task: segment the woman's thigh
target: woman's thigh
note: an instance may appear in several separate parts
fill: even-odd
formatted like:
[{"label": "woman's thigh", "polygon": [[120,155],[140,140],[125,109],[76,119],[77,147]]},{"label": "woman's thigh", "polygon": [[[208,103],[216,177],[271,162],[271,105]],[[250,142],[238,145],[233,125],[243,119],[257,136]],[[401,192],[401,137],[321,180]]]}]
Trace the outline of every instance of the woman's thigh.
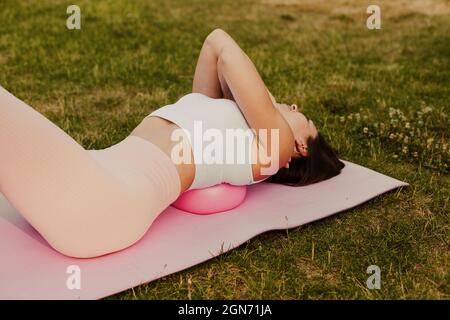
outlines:
[{"label": "woman's thigh", "polygon": [[[156,217],[176,194],[175,189],[162,201],[158,201],[158,180],[146,178],[141,171],[126,162],[118,160],[117,154],[100,157],[96,155],[109,153],[86,150],[62,130],[38,112],[0,87],[0,190],[10,202],[24,217],[48,242],[53,248],[66,255],[77,257],[93,257],[122,249],[133,244],[142,236]],[[170,172],[171,186],[176,187],[172,170]],[[113,161],[108,163],[108,156]]]}]

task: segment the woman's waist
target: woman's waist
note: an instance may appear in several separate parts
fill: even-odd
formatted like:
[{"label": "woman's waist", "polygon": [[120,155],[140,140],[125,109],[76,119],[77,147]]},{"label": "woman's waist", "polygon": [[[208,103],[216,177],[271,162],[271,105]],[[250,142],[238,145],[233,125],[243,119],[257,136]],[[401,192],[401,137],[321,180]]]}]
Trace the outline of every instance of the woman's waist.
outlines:
[{"label": "woman's waist", "polygon": [[[241,184],[250,179],[253,180],[254,173],[259,167],[258,163],[254,163],[256,150],[256,142],[253,138],[252,134],[243,130],[239,130],[230,134],[224,134],[222,140],[215,148],[213,142],[209,139],[198,141],[199,135],[191,130],[184,131],[176,124],[169,120],[156,116],[148,116],[133,130],[132,135],[136,135],[149,141],[157,146],[170,157],[179,170],[180,176],[183,174],[185,179],[192,182],[195,178],[199,179],[206,174],[213,176],[221,176],[225,179]],[[173,134],[175,130],[178,130],[177,134]],[[210,170],[217,170],[214,173]],[[196,137],[190,137],[191,134]]]},{"label": "woman's waist", "polygon": [[186,125],[183,129],[178,125],[171,121],[157,116],[149,116],[142,121],[133,131],[130,135],[137,135],[155,144],[166,153],[169,157],[182,156],[182,159],[171,159],[176,163],[183,161],[188,163],[201,164],[215,164],[238,165],[245,164],[252,165],[255,158],[253,154],[254,141],[252,131],[247,131],[241,128],[236,129],[234,128],[222,130],[207,127],[195,125]]},{"label": "woman's waist", "polygon": [[177,152],[173,152],[178,146],[179,142],[175,140],[171,139],[172,133],[176,130],[181,128],[172,122],[156,116],[151,116],[146,118],[129,134],[140,137],[154,144],[170,158],[176,167],[182,183],[182,189],[187,189],[194,179],[195,173],[195,167],[193,158],[192,149],[189,144],[189,140],[183,139],[188,144],[183,150],[186,154],[181,162],[180,159],[173,159]]}]

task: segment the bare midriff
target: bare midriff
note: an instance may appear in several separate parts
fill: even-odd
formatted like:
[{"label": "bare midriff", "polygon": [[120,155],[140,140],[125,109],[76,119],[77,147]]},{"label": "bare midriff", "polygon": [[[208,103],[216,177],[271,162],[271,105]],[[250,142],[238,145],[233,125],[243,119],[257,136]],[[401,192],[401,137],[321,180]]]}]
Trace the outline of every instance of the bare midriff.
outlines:
[{"label": "bare midriff", "polygon": [[[143,119],[143,121],[129,134],[132,135],[137,136],[149,141],[161,149],[172,161],[177,169],[181,184],[181,192],[186,191],[193,183],[195,175],[195,167],[192,149],[191,145],[189,144],[190,155],[190,159],[189,163],[179,163],[173,162],[171,154],[172,150],[180,141],[173,141],[170,139],[172,132],[176,129],[180,129],[180,127],[171,121],[155,116],[151,116]],[[252,167],[252,172],[254,181],[265,178],[259,174],[261,167],[261,163],[257,162],[253,162]],[[256,140],[254,138],[252,148],[256,151]],[[189,143],[187,135],[184,139]]]},{"label": "bare midriff", "polygon": [[[129,134],[140,137],[154,144],[158,147],[170,158],[176,167],[180,178],[181,188],[181,192],[185,191],[192,185],[195,175],[195,166],[193,158],[192,148],[189,148],[190,152],[190,161],[187,163],[176,163],[172,160],[171,151],[179,142],[170,139],[172,133],[175,129],[179,129],[180,127],[172,122],[156,116],[151,116],[143,119],[143,121]],[[188,144],[190,140],[186,140]]]}]

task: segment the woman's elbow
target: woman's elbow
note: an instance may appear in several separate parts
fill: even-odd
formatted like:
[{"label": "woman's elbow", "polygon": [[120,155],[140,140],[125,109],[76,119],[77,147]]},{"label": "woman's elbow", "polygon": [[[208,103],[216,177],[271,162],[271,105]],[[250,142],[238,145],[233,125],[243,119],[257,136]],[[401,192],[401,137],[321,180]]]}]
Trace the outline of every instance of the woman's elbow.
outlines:
[{"label": "woman's elbow", "polygon": [[208,38],[206,39],[211,38],[221,37],[228,34],[222,29],[220,28],[216,28],[212,31],[211,31],[207,37]]},{"label": "woman's elbow", "polygon": [[231,39],[231,37],[223,30],[219,28],[216,28],[206,37],[205,42],[209,44],[219,52],[221,47],[223,47],[224,44],[228,43]]}]

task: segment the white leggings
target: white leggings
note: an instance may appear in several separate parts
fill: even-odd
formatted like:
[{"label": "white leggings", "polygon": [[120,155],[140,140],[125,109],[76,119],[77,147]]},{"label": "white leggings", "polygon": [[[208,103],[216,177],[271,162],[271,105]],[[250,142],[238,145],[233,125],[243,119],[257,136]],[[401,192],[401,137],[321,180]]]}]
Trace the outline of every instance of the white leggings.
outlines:
[{"label": "white leggings", "polygon": [[0,190],[12,205],[43,237],[54,249],[67,256],[85,258],[103,255],[129,247],[142,237],[159,214],[179,196],[181,188],[180,180],[175,165],[165,153],[151,142],[136,136],[130,136],[116,144],[102,150],[86,150],[62,130],[41,114],[11,94],[0,86]]}]

